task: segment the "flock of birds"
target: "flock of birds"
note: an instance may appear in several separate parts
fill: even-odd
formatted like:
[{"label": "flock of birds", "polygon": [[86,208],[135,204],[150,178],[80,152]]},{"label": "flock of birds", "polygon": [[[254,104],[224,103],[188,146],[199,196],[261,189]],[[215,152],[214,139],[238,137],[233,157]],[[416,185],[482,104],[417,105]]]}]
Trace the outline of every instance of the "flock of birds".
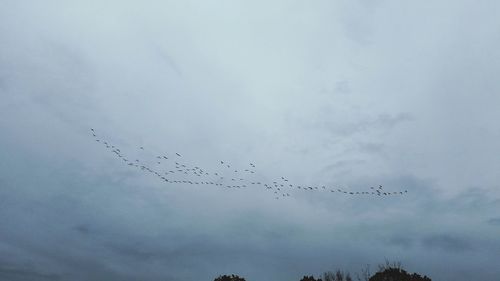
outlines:
[{"label": "flock of birds", "polygon": [[[388,191],[383,189],[382,185],[363,191],[348,190],[340,188],[332,188],[325,186],[319,186],[301,185],[293,183],[287,178],[282,175],[271,182],[263,182],[251,179],[256,177],[256,165],[250,162],[248,166],[241,169],[234,167],[229,163],[220,159],[218,165],[220,169],[217,171],[212,171],[185,162],[183,156],[177,152],[170,154],[159,154],[154,156],[154,160],[144,160],[128,157],[123,153],[121,149],[114,145],[110,142],[99,137],[92,127],[91,132],[96,142],[103,145],[120,160],[125,164],[157,177],[162,181],[169,184],[204,185],[209,185],[231,189],[247,188],[252,186],[259,187],[272,193],[275,199],[285,198],[290,197],[293,191],[321,191],[352,196],[376,196],[380,197],[387,196],[403,195],[407,193],[407,190],[393,191]],[[141,146],[137,149],[142,152],[148,150]]]}]

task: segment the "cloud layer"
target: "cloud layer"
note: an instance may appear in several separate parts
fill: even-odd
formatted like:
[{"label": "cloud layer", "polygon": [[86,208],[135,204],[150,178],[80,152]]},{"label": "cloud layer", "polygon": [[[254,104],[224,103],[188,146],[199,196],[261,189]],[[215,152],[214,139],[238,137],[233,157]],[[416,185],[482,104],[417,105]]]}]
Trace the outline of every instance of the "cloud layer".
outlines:
[{"label": "cloud layer", "polygon": [[[219,274],[237,273],[251,280],[298,280],[302,276],[339,268],[356,271],[368,263],[374,266],[386,259],[401,261],[406,268],[442,280],[497,280],[500,192],[498,187],[500,120],[499,110],[500,34],[498,2],[443,1],[431,4],[390,1],[322,1],[308,3],[298,1],[250,2],[153,1],[146,4],[132,1],[80,1],[64,3],[52,1],[1,1],[0,6],[0,250],[0,280],[211,280]],[[294,192],[289,200],[276,200],[260,189],[229,190],[166,184],[127,166],[91,139],[91,127],[115,144],[133,154],[142,145],[154,153],[181,152],[185,159],[214,170],[221,159],[240,167],[252,162],[259,166],[259,179],[269,181],[283,175],[298,183],[363,189],[380,184],[389,189],[410,191],[407,196],[378,199],[319,193]]]}]

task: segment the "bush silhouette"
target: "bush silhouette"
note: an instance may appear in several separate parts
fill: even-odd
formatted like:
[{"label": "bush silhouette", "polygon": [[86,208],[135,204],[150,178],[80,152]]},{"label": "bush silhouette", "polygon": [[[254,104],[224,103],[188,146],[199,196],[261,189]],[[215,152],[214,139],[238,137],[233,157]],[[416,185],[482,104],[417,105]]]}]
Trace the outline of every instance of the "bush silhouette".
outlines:
[{"label": "bush silhouette", "polygon": [[324,273],[323,276],[324,281],[352,281],[352,279],[349,272],[345,273],[342,271],[338,270],[335,272],[329,271]]},{"label": "bush silhouette", "polygon": [[323,281],[320,279],[316,279],[312,276],[305,276],[299,281]]},{"label": "bush silhouette", "polygon": [[215,281],[245,281],[245,279],[237,275],[231,274],[230,276],[228,275],[222,275],[213,280]]},{"label": "bush silhouette", "polygon": [[431,281],[431,279],[426,276],[423,276],[423,277],[416,273],[410,274],[401,268],[389,267],[390,268],[386,268],[382,271],[380,271],[375,274],[371,277],[370,276],[369,281]]},{"label": "bush silhouette", "polygon": [[[368,264],[363,270],[362,268],[361,274],[356,274],[356,280],[359,281],[432,281],[429,277],[420,275],[416,273],[411,274],[406,271],[402,269],[400,262],[396,263],[397,262],[391,263],[387,260],[386,260],[385,264],[379,265],[378,268],[378,272],[373,275],[370,272],[370,268]],[[349,272],[337,270],[336,272],[328,271],[323,274],[323,281],[353,281],[354,278],[352,278]],[[318,281],[311,276],[309,277],[305,276],[301,281]]]}]

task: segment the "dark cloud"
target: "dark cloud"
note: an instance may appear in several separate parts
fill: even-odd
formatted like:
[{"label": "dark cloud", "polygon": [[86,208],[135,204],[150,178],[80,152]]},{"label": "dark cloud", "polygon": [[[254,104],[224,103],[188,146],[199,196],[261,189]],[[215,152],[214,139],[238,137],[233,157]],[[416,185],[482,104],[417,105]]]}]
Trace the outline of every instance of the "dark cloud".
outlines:
[{"label": "dark cloud", "polygon": [[39,281],[48,280],[65,280],[62,275],[45,273],[37,271],[31,269],[11,267],[7,265],[0,265],[0,280],[19,281],[24,281],[41,280]]},{"label": "dark cloud", "polygon": [[491,218],[486,222],[491,225],[500,226],[500,218]]},{"label": "dark cloud", "polygon": [[91,233],[90,228],[86,225],[77,225],[79,226],[75,226],[74,229],[79,233],[83,235],[87,235]]},{"label": "dark cloud", "polygon": [[430,250],[442,250],[448,252],[462,252],[472,250],[474,249],[473,245],[467,240],[462,238],[447,234],[435,234],[427,236],[422,239],[422,245]]},{"label": "dark cloud", "polygon": [[385,145],[382,143],[376,143],[364,142],[360,142],[359,145],[359,149],[364,152],[371,153],[380,153],[384,151]]}]

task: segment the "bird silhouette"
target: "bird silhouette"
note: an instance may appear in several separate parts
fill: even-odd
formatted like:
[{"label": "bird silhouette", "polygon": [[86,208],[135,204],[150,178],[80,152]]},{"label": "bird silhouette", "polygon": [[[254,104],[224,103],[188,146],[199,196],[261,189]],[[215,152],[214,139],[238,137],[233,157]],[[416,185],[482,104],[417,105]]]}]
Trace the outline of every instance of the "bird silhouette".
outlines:
[{"label": "bird silhouette", "polygon": [[[225,176],[229,172],[233,171],[239,175],[230,176],[231,181],[238,181],[239,185],[226,185],[227,188],[237,188],[237,189],[254,187],[262,184],[266,190],[273,189],[273,185],[280,193],[282,197],[290,197],[290,193],[283,192],[287,188],[293,188],[302,189],[302,186],[293,181],[291,181],[283,176],[280,176],[280,183],[274,181],[273,184],[255,181],[255,179],[251,180],[242,175],[250,175],[246,173],[255,174],[255,171],[250,169],[241,169],[245,174],[238,172],[241,170],[235,167],[230,171],[226,170],[224,171],[207,169],[196,166],[191,166],[190,163],[181,163],[175,162],[175,170],[172,168],[173,164],[168,161],[158,161],[170,159],[165,155],[150,156],[154,159],[141,158],[141,160],[137,159],[133,162],[129,162],[126,151],[125,154],[118,148],[113,145],[109,140],[104,137],[97,138],[95,131],[92,127],[91,132],[96,142],[101,143],[119,159],[129,167],[133,167],[148,174],[155,175],[165,183],[196,184],[222,186],[228,181]],[[348,190],[337,189],[338,192],[354,196],[367,195],[381,196],[398,195],[405,195],[409,190],[384,190],[381,184],[376,189],[372,186],[369,187],[370,192],[363,190],[353,190],[349,188]],[[325,192],[335,193],[335,190],[328,188],[324,185],[320,186],[304,186],[303,189],[312,192]],[[219,160],[221,165],[225,165],[228,169],[232,167],[226,162]],[[169,179],[163,175],[174,175],[177,179]],[[198,177],[200,181],[191,182],[192,177]],[[151,165],[151,163],[164,164],[161,166]],[[163,167],[173,169],[161,171]],[[175,152],[176,156],[182,157],[179,152]],[[255,168],[254,164],[250,163],[251,167]],[[143,145],[138,148],[144,150]]]}]

